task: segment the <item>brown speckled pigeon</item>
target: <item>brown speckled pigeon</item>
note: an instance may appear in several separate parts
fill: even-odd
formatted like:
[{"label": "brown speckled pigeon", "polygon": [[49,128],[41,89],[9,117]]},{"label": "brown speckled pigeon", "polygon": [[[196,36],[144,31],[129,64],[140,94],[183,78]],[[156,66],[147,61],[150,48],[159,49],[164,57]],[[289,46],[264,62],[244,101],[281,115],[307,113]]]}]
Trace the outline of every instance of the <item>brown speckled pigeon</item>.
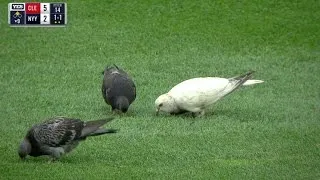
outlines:
[{"label": "brown speckled pigeon", "polygon": [[106,103],[111,106],[112,110],[113,111],[117,110],[123,112],[121,113],[126,113],[129,108],[130,104],[133,103],[136,97],[136,87],[132,79],[126,72],[115,65],[111,67],[106,67],[103,73],[104,77],[103,76],[102,93],[103,97]]},{"label": "brown speckled pigeon", "polygon": [[62,116],[51,118],[42,123],[33,126],[27,133],[20,145],[18,151],[20,158],[23,159],[28,155],[35,157],[44,155],[48,155],[52,157],[52,160],[58,160],[62,155],[71,151],[80,143],[78,142],[85,140],[89,136],[95,136],[104,134],[109,133],[114,133],[118,131],[114,129],[106,129],[101,126],[114,119],[112,118],[108,118],[99,120],[89,121],[85,122],[78,119],[63,117]]}]

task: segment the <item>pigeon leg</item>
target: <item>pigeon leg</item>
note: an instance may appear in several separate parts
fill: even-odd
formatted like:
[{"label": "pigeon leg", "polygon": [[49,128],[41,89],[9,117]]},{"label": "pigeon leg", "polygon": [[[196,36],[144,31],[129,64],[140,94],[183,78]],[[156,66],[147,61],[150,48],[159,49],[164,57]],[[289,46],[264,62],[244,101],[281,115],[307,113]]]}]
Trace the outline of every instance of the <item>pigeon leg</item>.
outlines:
[{"label": "pigeon leg", "polygon": [[205,113],[205,112],[206,111],[202,110],[198,112],[192,112],[192,116],[195,118],[196,117],[203,117]]},{"label": "pigeon leg", "polygon": [[195,117],[193,118],[197,117],[198,112],[192,112],[192,117]]},{"label": "pigeon leg", "polygon": [[205,115],[205,111],[203,109],[200,113],[199,117],[203,117]]},{"label": "pigeon leg", "polygon": [[112,114],[115,115],[119,115],[123,114],[120,110],[116,109],[112,109]]},{"label": "pigeon leg", "polygon": [[112,116],[116,115],[117,114],[115,110],[112,110],[111,112]]},{"label": "pigeon leg", "polygon": [[56,148],[51,148],[50,152],[51,150],[51,156],[50,154],[51,158],[52,163],[53,162],[57,160],[65,153],[63,148],[60,147]]},{"label": "pigeon leg", "polygon": [[112,110],[112,115],[117,115],[118,113],[117,109],[116,108],[112,108],[111,112]]},{"label": "pigeon leg", "polygon": [[49,162],[48,160],[48,164],[50,164],[56,162],[57,159],[53,158],[55,157],[50,157]]}]

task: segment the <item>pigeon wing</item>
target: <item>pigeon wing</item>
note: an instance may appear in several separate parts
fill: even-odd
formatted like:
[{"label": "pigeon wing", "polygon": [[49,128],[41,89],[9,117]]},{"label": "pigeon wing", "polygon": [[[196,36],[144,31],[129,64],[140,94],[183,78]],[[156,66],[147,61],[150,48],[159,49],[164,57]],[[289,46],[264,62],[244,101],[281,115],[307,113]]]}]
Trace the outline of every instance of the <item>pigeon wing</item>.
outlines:
[{"label": "pigeon wing", "polygon": [[113,87],[113,82],[116,74],[112,73],[116,71],[116,69],[112,68],[114,69],[108,70],[106,70],[104,74],[102,86],[102,94],[104,99],[106,103],[110,105],[111,103],[111,98],[112,94],[110,94],[110,92]]},{"label": "pigeon wing", "polygon": [[170,95],[173,96],[176,101],[176,102],[180,108],[188,110],[197,107],[205,107],[215,102],[220,99],[224,95],[223,92],[228,84],[229,83],[228,79],[222,78],[206,77],[208,78],[195,78],[184,81],[172,88],[169,92]]},{"label": "pigeon wing", "polygon": [[130,104],[135,100],[136,96],[136,87],[133,81],[130,77],[122,76],[124,75],[118,75],[114,80],[114,86],[113,93],[117,95],[118,96],[124,96],[129,99],[128,100]]},{"label": "pigeon wing", "polygon": [[51,147],[58,147],[69,144],[76,140],[81,136],[81,132],[85,123],[78,119],[65,118],[63,117],[59,117],[57,118],[49,119],[49,120],[33,129],[33,134],[35,139],[42,145],[47,145]]},{"label": "pigeon wing", "polygon": [[133,81],[132,82],[133,94],[133,98],[132,103],[136,98],[136,87]]},{"label": "pigeon wing", "polygon": [[109,96],[110,90],[111,89],[108,84],[108,82],[107,84],[105,80],[103,81],[102,90],[102,94],[104,99],[106,103],[110,105],[110,100],[109,98],[110,94]]}]

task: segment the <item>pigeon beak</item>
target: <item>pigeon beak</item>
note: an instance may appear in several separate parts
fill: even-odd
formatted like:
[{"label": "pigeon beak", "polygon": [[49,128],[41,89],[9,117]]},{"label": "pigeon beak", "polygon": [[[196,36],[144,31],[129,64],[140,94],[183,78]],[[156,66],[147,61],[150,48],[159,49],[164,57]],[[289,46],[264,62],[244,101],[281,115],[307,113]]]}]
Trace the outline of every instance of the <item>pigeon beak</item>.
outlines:
[{"label": "pigeon beak", "polygon": [[157,108],[156,111],[156,116],[160,115],[159,114],[159,108]]}]

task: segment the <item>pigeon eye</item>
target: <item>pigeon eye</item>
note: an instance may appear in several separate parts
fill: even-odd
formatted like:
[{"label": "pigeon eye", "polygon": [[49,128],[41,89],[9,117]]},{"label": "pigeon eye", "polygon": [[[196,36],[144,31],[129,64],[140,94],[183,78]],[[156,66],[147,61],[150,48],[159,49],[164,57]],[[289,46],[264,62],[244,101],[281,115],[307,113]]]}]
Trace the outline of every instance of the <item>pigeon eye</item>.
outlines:
[{"label": "pigeon eye", "polygon": [[160,102],[159,107],[162,107],[163,105],[163,103],[161,103]]}]

